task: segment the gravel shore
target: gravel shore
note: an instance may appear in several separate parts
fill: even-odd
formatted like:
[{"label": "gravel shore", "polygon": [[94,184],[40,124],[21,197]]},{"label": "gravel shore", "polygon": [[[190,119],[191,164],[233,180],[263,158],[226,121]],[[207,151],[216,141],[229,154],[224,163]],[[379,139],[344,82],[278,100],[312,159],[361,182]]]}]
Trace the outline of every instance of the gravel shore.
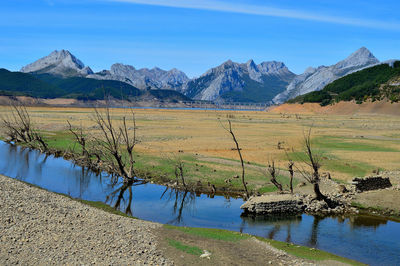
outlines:
[{"label": "gravel shore", "polygon": [[174,263],[165,257],[157,248],[156,236],[153,232],[160,224],[114,215],[83,204],[63,196],[33,187],[13,179],[0,175],[0,246],[0,265],[20,264],[24,265],[63,264],[97,264],[140,265],[147,264],[170,265]]}]

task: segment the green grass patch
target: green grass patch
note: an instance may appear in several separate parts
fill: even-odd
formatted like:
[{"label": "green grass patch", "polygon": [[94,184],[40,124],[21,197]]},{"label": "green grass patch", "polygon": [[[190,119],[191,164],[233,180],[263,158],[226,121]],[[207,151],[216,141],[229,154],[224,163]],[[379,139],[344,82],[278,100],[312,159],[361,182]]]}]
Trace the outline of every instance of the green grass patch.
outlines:
[{"label": "green grass patch", "polygon": [[368,173],[369,173],[374,169],[376,169],[376,167],[366,163],[354,161],[348,161],[340,159],[338,159],[335,157],[331,156],[331,158],[322,162],[323,166],[323,169],[325,169],[329,171],[338,172],[347,174],[351,176],[364,176]]},{"label": "green grass patch", "polygon": [[[260,237],[256,237],[258,240],[263,241],[268,243],[272,246],[276,248],[298,257],[310,260],[318,261],[329,260],[337,261],[345,263],[352,265],[365,265],[361,263],[350,259],[345,258],[320,250],[312,248],[306,247],[284,242],[273,240]],[[238,232],[234,232],[220,229],[194,228],[186,227],[180,227],[169,225],[164,225],[164,229],[165,228],[173,230],[178,230],[187,234],[210,239],[234,242],[251,238],[252,236],[248,234],[242,234]]]},{"label": "green grass patch", "polygon": [[259,237],[255,237],[260,240],[268,243],[272,246],[276,248],[284,251],[297,257],[316,261],[333,260],[352,265],[365,265],[365,264],[349,259],[338,256],[321,250],[316,249],[303,246],[296,245],[291,243],[282,242],[274,240]]},{"label": "green grass patch", "polygon": [[385,147],[380,145],[376,145],[372,143],[366,143],[371,141],[369,140],[365,140],[348,138],[328,136],[320,136],[322,137],[317,137],[313,140],[313,144],[318,148],[331,151],[332,150],[358,151],[365,152],[397,152],[398,150],[389,147]]},{"label": "green grass patch", "polygon": [[194,255],[199,256],[203,253],[201,249],[198,247],[194,246],[186,245],[179,241],[171,239],[167,239],[169,245],[177,249],[186,253]]},{"label": "green grass patch", "polygon": [[[326,152],[321,152],[319,156],[322,158],[320,162],[322,166],[322,171],[337,172],[346,174],[350,176],[364,176],[368,173],[377,168],[374,166],[367,163],[357,161],[353,160],[352,161],[346,160],[341,159],[333,155]],[[302,163],[308,161],[306,156],[304,152],[293,152],[288,154],[290,159],[296,162]],[[318,152],[314,153],[317,154]]]},{"label": "green grass patch", "polygon": [[204,238],[212,239],[216,240],[229,241],[233,242],[241,240],[250,238],[250,235],[244,234],[242,234],[238,232],[234,232],[221,229],[196,228],[186,227],[180,227],[169,225],[164,225],[164,228],[176,230],[192,235]]},{"label": "green grass patch", "polygon": [[79,144],[77,143],[76,142],[74,137],[70,132],[64,131],[59,131],[55,132],[42,132],[46,141],[49,146],[49,147],[64,151],[71,148],[71,149],[74,148],[77,152],[81,152],[81,148]]}]

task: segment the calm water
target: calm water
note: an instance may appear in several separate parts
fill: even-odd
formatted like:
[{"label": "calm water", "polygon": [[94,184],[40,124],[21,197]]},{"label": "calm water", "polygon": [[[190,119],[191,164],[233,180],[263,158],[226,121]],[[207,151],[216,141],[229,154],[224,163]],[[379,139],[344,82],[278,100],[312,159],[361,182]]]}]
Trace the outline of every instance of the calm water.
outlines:
[{"label": "calm water", "polygon": [[198,195],[191,193],[167,189],[163,186],[152,184],[136,185],[129,187],[124,187],[120,180],[114,180],[106,175],[97,175],[61,158],[56,158],[41,154],[37,151],[32,151],[0,142],[0,173],[41,187],[51,191],[66,194],[72,197],[88,200],[104,202],[140,219],[183,226],[218,228],[244,232],[255,235],[317,248],[373,265],[400,265],[400,223],[372,217],[360,216],[327,218],[321,219],[317,217],[306,215],[290,217],[256,218],[241,217],[240,205],[244,203],[242,199],[227,198],[220,196],[210,197],[204,194]]}]

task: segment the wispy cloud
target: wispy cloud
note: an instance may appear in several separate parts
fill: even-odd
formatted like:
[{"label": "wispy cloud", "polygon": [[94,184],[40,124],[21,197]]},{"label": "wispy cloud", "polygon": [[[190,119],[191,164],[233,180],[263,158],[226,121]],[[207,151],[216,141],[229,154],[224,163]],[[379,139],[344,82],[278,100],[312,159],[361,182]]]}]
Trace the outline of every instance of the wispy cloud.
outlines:
[{"label": "wispy cloud", "polygon": [[219,1],[201,0],[108,0],[106,1],[131,3],[136,4],[159,6],[181,8],[205,10],[235,13],[255,15],[263,16],[278,17],[296,19],[322,22],[354,26],[379,29],[393,30],[400,31],[400,23],[393,23],[377,20],[335,16],[319,14],[303,11],[270,7],[262,5],[254,5],[231,3]]}]

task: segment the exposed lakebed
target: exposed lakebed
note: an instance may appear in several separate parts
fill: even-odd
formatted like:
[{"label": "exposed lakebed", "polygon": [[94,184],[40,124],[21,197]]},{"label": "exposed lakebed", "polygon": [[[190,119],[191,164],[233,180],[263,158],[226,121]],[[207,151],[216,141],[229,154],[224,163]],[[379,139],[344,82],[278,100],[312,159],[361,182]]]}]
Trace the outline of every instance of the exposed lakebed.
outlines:
[{"label": "exposed lakebed", "polygon": [[120,210],[133,216],[146,220],[183,226],[217,228],[237,231],[274,239],[317,248],[366,263],[376,265],[400,265],[400,223],[377,217],[363,216],[334,217],[320,218],[304,214],[299,216],[262,218],[242,217],[240,207],[243,203],[242,199],[229,198],[217,195],[212,198],[205,194],[197,195],[193,193],[169,189],[164,186],[149,183],[129,187],[123,190],[121,180],[111,178],[105,174],[98,175],[61,158],[56,158],[42,154],[38,151],[26,149],[0,142],[0,174],[24,181],[54,192],[65,194],[75,198],[93,201],[101,201],[113,206],[118,205]]}]

